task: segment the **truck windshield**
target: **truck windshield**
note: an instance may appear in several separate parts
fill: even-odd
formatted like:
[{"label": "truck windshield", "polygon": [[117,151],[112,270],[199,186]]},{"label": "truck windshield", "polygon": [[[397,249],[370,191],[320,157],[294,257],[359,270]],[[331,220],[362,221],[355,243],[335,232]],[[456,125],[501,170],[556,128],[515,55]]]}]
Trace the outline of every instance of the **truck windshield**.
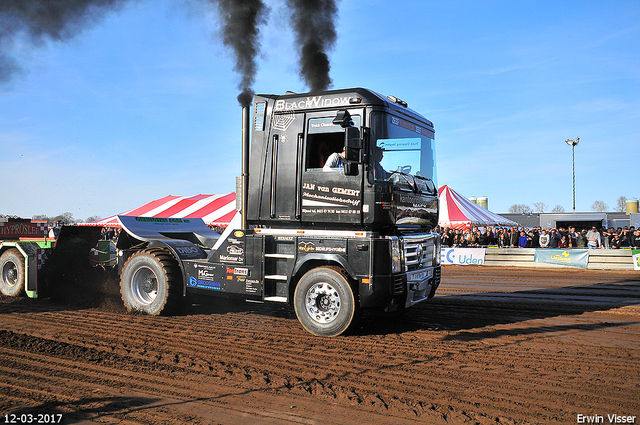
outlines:
[{"label": "truck windshield", "polygon": [[[373,175],[374,180],[387,180],[392,179],[398,184],[406,186],[415,187],[414,176],[430,179],[437,188],[436,176],[434,132],[430,127],[419,125],[402,118],[384,113],[373,113],[372,117],[371,136],[373,153],[371,152]],[[419,178],[415,180],[424,180]]]}]

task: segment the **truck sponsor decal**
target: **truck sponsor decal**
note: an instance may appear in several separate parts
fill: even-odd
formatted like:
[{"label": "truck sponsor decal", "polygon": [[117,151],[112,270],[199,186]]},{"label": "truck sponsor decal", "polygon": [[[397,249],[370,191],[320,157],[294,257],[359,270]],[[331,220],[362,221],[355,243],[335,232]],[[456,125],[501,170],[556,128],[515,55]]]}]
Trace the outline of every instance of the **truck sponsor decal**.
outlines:
[{"label": "truck sponsor decal", "polygon": [[254,294],[258,294],[261,293],[261,286],[259,281],[257,280],[247,279],[245,283],[245,289],[246,293]]},{"label": "truck sponsor decal", "polygon": [[303,252],[336,253],[346,253],[346,241],[322,240],[308,241],[310,240],[300,240],[298,243],[298,251]]},{"label": "truck sponsor decal", "polygon": [[282,99],[277,100],[274,107],[275,111],[305,109],[324,107],[348,106],[349,104],[350,96],[338,96],[334,97],[315,96],[311,97],[307,97],[304,99],[294,99],[289,101]]},{"label": "truck sponsor decal", "polygon": [[359,214],[360,212],[359,210],[345,209],[323,208],[304,208],[303,206],[302,211],[305,214]]},{"label": "truck sponsor decal", "polygon": [[215,278],[215,275],[211,271],[203,269],[198,269],[198,279],[209,280],[211,280]]},{"label": "truck sponsor decal", "polygon": [[[311,183],[303,183],[302,206],[307,208],[302,212],[309,213],[332,213],[340,210],[329,210],[321,208],[313,209],[307,207],[326,207],[335,208],[356,207],[361,206],[361,199],[359,199],[361,192],[359,189],[355,189],[340,187],[333,187],[318,185]],[[345,213],[359,213],[359,210],[351,210],[339,211]]]},{"label": "truck sponsor decal", "polygon": [[186,219],[174,218],[164,218],[144,217],[136,217],[135,220],[139,222],[144,222],[165,223],[190,223],[190,220]]},{"label": "truck sponsor decal", "polygon": [[[303,197],[309,198],[317,200],[338,202],[338,204],[328,204],[334,206],[341,206],[340,204],[346,204],[354,206],[359,206],[362,200],[358,199],[348,199],[335,196],[328,195],[324,195],[313,193],[307,192],[303,192]],[[303,205],[309,205],[310,199],[303,199]]]},{"label": "truck sponsor decal", "polygon": [[236,245],[232,245],[227,247],[227,253],[229,253],[231,255],[242,255],[244,254],[244,250],[242,247],[234,246]]},{"label": "truck sponsor decal", "polygon": [[189,281],[189,286],[195,288],[199,288],[215,290],[221,291],[223,288],[221,283],[212,281],[197,279],[192,276]]},{"label": "truck sponsor decal", "polygon": [[248,276],[248,269],[246,268],[233,268],[227,267],[226,269],[226,273],[236,275],[244,276]]},{"label": "truck sponsor decal", "polygon": [[176,250],[181,256],[186,255],[199,254],[200,250],[196,247],[188,246],[183,247],[177,246],[179,247],[175,247]]},{"label": "truck sponsor decal", "polygon": [[238,257],[225,255],[220,255],[219,258],[219,260],[224,262],[239,263],[243,263],[243,259],[242,257]]},{"label": "truck sponsor decal", "polygon": [[0,222],[0,236],[6,239],[24,237],[45,237],[47,233],[47,222],[22,222],[18,223],[14,222]]},{"label": "truck sponsor decal", "polygon": [[428,201],[421,198],[408,195],[400,195],[400,202],[404,204],[408,204],[415,208],[433,208],[433,201]]}]

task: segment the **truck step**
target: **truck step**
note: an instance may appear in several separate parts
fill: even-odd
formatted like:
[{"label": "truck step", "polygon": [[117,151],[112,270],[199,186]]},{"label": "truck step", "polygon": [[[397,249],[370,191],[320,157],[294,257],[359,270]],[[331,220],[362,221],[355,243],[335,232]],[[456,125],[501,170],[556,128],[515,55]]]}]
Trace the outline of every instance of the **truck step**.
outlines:
[{"label": "truck step", "polygon": [[291,254],[266,254],[263,256],[270,258],[278,258],[289,259],[293,259],[295,255]]},{"label": "truck step", "polygon": [[287,302],[287,297],[279,296],[272,296],[268,297],[265,297],[264,299],[265,301],[278,302]]},{"label": "truck step", "polygon": [[287,280],[287,276],[285,275],[265,275],[264,277],[265,279],[278,280],[286,281]]}]

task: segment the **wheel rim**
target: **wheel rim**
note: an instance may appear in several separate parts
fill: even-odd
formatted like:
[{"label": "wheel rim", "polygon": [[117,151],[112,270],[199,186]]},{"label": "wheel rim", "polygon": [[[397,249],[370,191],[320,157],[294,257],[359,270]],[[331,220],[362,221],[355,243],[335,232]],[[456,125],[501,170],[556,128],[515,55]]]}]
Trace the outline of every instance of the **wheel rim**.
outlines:
[{"label": "wheel rim", "polygon": [[18,282],[18,271],[16,265],[12,262],[7,262],[3,268],[2,273],[2,277],[3,281],[6,285],[6,286],[11,288],[16,286]]},{"label": "wheel rim", "polygon": [[341,300],[338,291],[331,285],[325,282],[315,284],[308,289],[305,299],[305,306],[308,313],[312,319],[319,323],[324,324],[330,323],[337,318],[341,307]]},{"label": "wheel rim", "polygon": [[133,296],[140,304],[149,305],[156,299],[158,291],[157,277],[154,271],[147,267],[142,267],[136,270],[131,281],[132,283],[132,290]]}]

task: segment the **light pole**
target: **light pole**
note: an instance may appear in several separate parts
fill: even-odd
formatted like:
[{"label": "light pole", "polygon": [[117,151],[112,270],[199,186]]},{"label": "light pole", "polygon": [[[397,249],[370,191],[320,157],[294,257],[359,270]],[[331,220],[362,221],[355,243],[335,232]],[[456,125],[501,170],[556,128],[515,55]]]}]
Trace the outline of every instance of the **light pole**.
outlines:
[{"label": "light pole", "polygon": [[573,211],[575,214],[575,146],[578,145],[579,141],[579,137],[578,136],[575,140],[569,139],[565,141],[568,145],[572,147],[572,154],[573,174]]}]

